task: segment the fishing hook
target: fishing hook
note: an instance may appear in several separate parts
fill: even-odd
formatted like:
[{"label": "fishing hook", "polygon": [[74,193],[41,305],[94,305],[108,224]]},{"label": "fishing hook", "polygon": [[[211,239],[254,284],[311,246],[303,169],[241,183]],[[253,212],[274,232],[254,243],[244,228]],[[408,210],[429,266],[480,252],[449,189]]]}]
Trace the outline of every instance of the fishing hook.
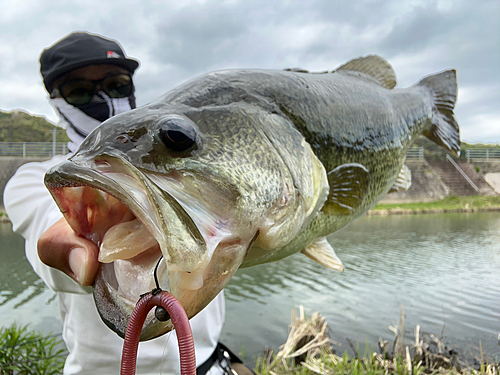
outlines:
[{"label": "fishing hook", "polygon": [[[154,279],[156,287],[151,291],[151,295],[153,296],[157,295],[163,291],[160,287],[157,273],[158,273],[159,264],[163,258],[163,254],[159,259],[155,267],[154,272]],[[170,315],[165,308],[161,306],[157,306],[155,310],[155,317],[160,321],[167,321],[171,318]]]}]

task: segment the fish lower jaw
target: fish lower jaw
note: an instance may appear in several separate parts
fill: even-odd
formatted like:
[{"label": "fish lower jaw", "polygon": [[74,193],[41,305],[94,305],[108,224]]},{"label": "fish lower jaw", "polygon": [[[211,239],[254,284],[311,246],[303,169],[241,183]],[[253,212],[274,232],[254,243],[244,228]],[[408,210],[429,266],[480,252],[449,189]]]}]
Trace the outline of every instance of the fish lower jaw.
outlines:
[{"label": "fish lower jaw", "polygon": [[[125,260],[120,259],[109,263],[102,263],[98,272],[93,286],[94,290],[94,298],[98,311],[106,325],[118,334],[119,336],[124,337],[129,320],[134,307],[144,293],[150,292],[156,288],[156,284],[154,275],[156,265],[161,257],[161,251],[154,249],[140,254],[138,259],[133,258]],[[167,291],[171,292],[168,276],[166,269],[165,262],[160,261],[156,274],[160,288]],[[154,312],[150,312],[147,317],[145,322],[145,326],[155,322]],[[166,325],[171,324],[167,322]]]},{"label": "fish lower jaw", "polygon": [[164,290],[170,291],[170,285],[167,273],[163,264],[160,260],[161,253],[154,251],[149,251],[148,254],[141,254],[141,258],[150,258],[140,263],[129,259],[125,260],[119,259],[109,263],[103,263],[101,267],[103,279],[109,286],[115,290],[118,295],[134,304],[137,302],[142,294],[152,291],[156,286],[154,269],[157,263],[160,262],[160,266],[156,273],[160,288]]}]

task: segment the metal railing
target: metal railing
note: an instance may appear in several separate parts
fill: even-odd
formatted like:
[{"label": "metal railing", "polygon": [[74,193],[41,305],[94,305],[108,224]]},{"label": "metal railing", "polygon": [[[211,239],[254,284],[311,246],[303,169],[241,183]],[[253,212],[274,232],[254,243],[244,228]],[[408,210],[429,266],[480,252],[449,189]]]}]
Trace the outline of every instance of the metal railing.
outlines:
[{"label": "metal railing", "polygon": [[[29,157],[48,157],[60,154],[65,155],[68,151],[66,142],[0,142],[0,156],[20,156],[24,158]],[[467,161],[476,160],[481,160],[485,161],[494,160],[500,160],[500,149],[466,149],[466,157]],[[424,147],[411,147],[408,151],[406,158],[409,159],[424,159]]]},{"label": "metal railing", "polygon": [[50,157],[59,154],[65,155],[68,151],[66,142],[0,142],[0,156],[19,156],[24,158],[31,157]]},{"label": "metal railing", "polygon": [[474,183],[467,175],[449,155],[447,153],[446,157],[448,162],[449,161],[457,170],[465,179],[472,187],[477,193],[479,189],[478,188]]},{"label": "metal railing", "polygon": [[482,161],[496,160],[500,159],[500,149],[467,149],[466,152],[466,157],[469,162],[472,160],[484,160]]},{"label": "metal railing", "polygon": [[424,147],[411,147],[408,151],[406,158],[407,159],[424,159]]},{"label": "metal railing", "polygon": [[[55,142],[57,143],[49,142],[0,142],[0,156],[22,156],[23,158],[30,157],[38,157],[51,156],[59,154],[65,155],[68,151],[66,142]],[[409,159],[424,159],[424,147],[411,147],[408,151],[406,158]]]}]

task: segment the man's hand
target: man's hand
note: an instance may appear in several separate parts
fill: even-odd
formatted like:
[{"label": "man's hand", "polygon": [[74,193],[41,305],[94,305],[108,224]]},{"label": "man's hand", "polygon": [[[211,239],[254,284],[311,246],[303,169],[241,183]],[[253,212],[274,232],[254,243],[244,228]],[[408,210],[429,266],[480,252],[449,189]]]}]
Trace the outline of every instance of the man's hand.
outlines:
[{"label": "man's hand", "polygon": [[41,261],[47,265],[60,270],[69,276],[83,286],[88,286],[93,284],[99,266],[98,257],[98,248],[94,243],[84,238],[77,236],[64,218],[62,218],[44,232],[38,241],[38,253]]}]

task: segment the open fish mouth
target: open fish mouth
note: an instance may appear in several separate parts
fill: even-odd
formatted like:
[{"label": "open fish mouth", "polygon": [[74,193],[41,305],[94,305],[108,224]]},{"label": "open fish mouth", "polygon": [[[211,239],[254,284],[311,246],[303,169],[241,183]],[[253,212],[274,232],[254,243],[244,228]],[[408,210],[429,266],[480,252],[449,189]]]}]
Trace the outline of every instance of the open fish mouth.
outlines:
[{"label": "open fish mouth", "polygon": [[[103,321],[120,336],[124,337],[131,313],[140,296],[156,287],[155,276],[161,288],[175,295],[184,307],[189,318],[197,314],[222,290],[241,263],[251,242],[232,237],[227,225],[221,225],[222,220],[206,220],[210,224],[195,223],[181,203],[154,183],[151,178],[121,158],[103,157],[92,161],[82,158],[75,158],[53,168],[46,174],[45,182],[69,224],[77,234],[94,242],[99,247],[99,260],[101,264],[93,286],[96,305]],[[173,326],[170,320],[165,322],[157,320],[152,311],[146,319],[140,340],[148,340],[171,330]]]}]

